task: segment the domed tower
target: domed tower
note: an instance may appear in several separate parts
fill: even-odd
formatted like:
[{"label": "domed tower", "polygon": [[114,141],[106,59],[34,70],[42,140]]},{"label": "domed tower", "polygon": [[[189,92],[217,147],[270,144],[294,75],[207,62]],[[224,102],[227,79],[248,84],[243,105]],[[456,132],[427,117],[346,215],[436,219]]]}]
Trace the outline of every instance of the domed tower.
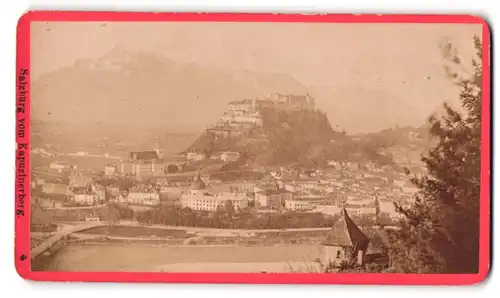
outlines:
[{"label": "domed tower", "polygon": [[198,171],[197,169],[195,177],[192,182],[191,187],[190,186],[191,193],[197,193],[206,189],[206,185],[201,178],[199,169]]}]

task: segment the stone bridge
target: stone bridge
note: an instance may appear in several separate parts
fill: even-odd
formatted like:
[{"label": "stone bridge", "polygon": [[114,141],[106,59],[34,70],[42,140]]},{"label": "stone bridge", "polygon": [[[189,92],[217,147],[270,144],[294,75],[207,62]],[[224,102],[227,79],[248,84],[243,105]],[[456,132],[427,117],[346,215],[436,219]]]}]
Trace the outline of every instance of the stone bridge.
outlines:
[{"label": "stone bridge", "polygon": [[31,260],[35,259],[44,253],[51,248],[57,243],[68,235],[92,228],[104,225],[106,223],[100,222],[88,222],[72,226],[66,226],[59,231],[50,236],[42,241],[38,246],[34,247],[31,251]]}]

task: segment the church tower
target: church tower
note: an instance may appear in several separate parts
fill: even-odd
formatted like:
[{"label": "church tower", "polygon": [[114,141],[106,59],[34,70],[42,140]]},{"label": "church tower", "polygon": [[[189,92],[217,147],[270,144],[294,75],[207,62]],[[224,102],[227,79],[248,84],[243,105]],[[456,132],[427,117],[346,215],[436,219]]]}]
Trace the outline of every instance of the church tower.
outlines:
[{"label": "church tower", "polygon": [[205,189],[206,189],[206,185],[201,178],[200,172],[199,168],[196,172],[196,174],[191,184],[190,189],[191,193],[194,194],[201,192]]}]

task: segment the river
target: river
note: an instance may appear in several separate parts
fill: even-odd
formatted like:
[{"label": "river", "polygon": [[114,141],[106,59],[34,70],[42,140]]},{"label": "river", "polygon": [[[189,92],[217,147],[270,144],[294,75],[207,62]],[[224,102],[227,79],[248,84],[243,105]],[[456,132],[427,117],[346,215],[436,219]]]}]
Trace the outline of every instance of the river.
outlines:
[{"label": "river", "polygon": [[128,272],[255,272],[288,272],[293,271],[312,272],[311,266],[317,266],[316,259],[321,257],[321,246],[312,245],[249,246],[149,246],[110,244],[86,244],[68,243],[46,261],[43,267],[38,270],[49,271]]}]

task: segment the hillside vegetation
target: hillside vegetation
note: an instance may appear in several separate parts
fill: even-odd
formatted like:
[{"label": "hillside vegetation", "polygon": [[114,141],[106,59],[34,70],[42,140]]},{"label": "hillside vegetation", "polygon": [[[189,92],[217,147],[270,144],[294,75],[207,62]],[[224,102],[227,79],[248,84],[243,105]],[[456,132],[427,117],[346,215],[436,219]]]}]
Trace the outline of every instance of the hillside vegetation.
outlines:
[{"label": "hillside vegetation", "polygon": [[[394,145],[392,135],[385,133],[381,135],[377,134],[372,134],[354,138],[333,129],[326,114],[320,110],[284,110],[268,107],[261,107],[260,112],[263,117],[263,127],[252,131],[248,135],[228,138],[221,137],[206,131],[186,150],[193,152],[202,152],[209,155],[222,151],[234,151],[241,152],[245,160],[251,160],[262,165],[295,165],[305,167],[311,167],[325,165],[329,160],[344,161],[355,161],[362,162],[371,160],[383,165],[391,165],[393,162],[390,156],[383,155],[380,150]],[[400,139],[395,139],[395,143],[400,143]],[[407,132],[397,132],[403,135]]]}]

